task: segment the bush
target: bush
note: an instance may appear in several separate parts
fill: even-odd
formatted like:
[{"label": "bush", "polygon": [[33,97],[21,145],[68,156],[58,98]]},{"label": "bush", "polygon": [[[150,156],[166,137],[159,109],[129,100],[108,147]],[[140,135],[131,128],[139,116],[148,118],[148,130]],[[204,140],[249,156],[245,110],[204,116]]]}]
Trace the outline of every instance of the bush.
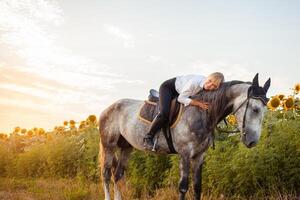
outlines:
[{"label": "bush", "polygon": [[0,177],[3,177],[8,175],[7,169],[8,169],[10,165],[11,167],[11,163],[13,159],[12,156],[12,154],[8,147],[4,142],[3,144],[1,140],[0,143]]}]

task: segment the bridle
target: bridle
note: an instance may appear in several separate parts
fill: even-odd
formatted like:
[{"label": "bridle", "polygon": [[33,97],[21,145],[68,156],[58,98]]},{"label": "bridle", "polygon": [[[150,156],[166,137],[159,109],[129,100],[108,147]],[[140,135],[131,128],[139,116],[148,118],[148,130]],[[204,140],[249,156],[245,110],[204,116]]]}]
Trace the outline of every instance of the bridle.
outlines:
[{"label": "bridle", "polygon": [[241,131],[243,135],[246,135],[245,128],[246,115],[249,104],[249,100],[252,99],[257,99],[261,100],[264,105],[266,106],[269,99],[266,96],[266,94],[255,94],[254,86],[253,85],[248,88],[247,97],[232,113],[234,115],[246,102],[246,106],[243,118],[242,127],[242,131]]}]

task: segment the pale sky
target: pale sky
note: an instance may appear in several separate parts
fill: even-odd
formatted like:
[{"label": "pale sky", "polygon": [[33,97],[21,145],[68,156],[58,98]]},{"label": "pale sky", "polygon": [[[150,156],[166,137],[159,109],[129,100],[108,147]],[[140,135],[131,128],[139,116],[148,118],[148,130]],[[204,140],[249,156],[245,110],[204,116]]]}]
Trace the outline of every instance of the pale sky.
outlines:
[{"label": "pale sky", "polygon": [[300,1],[237,1],[233,0],[219,1],[168,1],[156,0],[119,1],[91,0],[87,1],[55,0],[0,0],[0,132],[11,132],[16,125],[24,128],[43,127],[49,130],[67,120],[72,119],[78,121],[85,119],[89,114],[99,115],[102,110],[118,99],[125,98],[146,99],[150,88],[158,88],[163,81],[178,75],[189,74],[208,74],[215,71],[223,72],[226,80],[236,80],[251,81],[254,75],[259,71],[261,85],[271,76],[272,81],[268,97],[278,93],[291,94],[291,88],[299,81],[300,49]]}]

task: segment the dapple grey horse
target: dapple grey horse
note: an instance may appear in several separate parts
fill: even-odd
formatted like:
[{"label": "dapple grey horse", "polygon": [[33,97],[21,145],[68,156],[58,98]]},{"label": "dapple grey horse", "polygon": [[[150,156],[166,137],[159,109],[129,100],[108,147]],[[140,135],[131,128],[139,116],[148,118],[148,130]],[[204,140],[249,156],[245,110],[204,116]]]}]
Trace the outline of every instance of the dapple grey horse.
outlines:
[{"label": "dapple grey horse", "polygon": [[[209,102],[210,105],[208,110],[203,110],[194,106],[188,106],[184,107],[179,121],[176,126],[171,129],[174,147],[180,157],[180,171],[179,194],[179,199],[183,200],[188,189],[190,167],[193,171],[194,200],[199,200],[201,197],[201,178],[203,159],[204,153],[208,148],[212,141],[212,133],[218,123],[230,113],[234,113],[237,119],[238,127],[241,132],[241,141],[249,148],[255,146],[260,138],[261,130],[261,126],[267,100],[266,93],[270,85],[270,79],[267,80],[263,87],[260,87],[258,81],[258,75],[257,73],[252,82],[233,81],[223,83],[218,90],[208,92],[202,91],[191,98]],[[138,116],[139,109],[144,103],[144,101],[131,99],[122,99],[117,101],[105,109],[101,114],[99,119],[100,145],[99,157],[101,174],[105,195],[105,200],[110,200],[109,187],[111,177],[113,174],[114,188],[114,200],[121,200],[121,194],[117,183],[122,179],[128,160],[130,154],[134,148],[144,151],[143,144],[143,139],[148,130],[150,125],[140,120]],[[159,136],[157,140],[158,149],[157,153],[169,153],[169,147],[161,129],[157,135]],[[116,152],[117,148],[121,151],[117,159]]]}]

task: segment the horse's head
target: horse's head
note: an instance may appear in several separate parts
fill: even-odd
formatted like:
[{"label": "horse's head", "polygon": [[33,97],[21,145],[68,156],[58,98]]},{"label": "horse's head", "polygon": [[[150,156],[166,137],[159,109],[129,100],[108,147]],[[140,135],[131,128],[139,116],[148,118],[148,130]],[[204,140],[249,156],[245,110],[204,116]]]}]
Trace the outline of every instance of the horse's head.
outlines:
[{"label": "horse's head", "polygon": [[244,144],[249,148],[254,147],[257,143],[260,137],[261,133],[261,129],[264,113],[266,109],[266,105],[268,101],[266,94],[270,86],[270,78],[266,81],[263,87],[259,87],[258,77],[257,73],[254,78],[250,87],[242,88],[243,90],[237,97],[234,102],[233,108],[233,112],[237,119],[238,127],[241,132],[241,139]]}]

